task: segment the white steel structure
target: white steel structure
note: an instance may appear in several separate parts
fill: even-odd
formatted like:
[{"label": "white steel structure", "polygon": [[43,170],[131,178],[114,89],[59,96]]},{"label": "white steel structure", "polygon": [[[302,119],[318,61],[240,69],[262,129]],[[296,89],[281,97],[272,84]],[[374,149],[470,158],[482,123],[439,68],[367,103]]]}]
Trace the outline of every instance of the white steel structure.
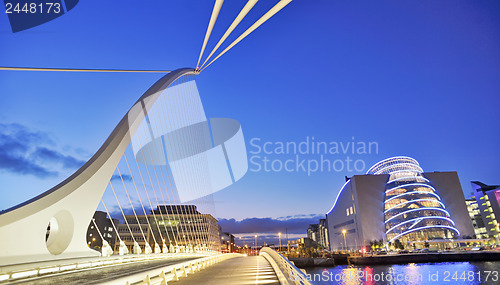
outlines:
[{"label": "white steel structure", "polygon": [[[169,73],[156,82],[129,110],[94,156],[72,175],[55,187],[21,204],[0,213],[0,266],[13,264],[80,257],[98,256],[99,252],[89,249],[86,242],[86,232],[92,217],[106,189],[113,186],[110,181],[117,171],[123,183],[123,177],[118,167],[126,149],[131,147],[137,163],[137,168],[141,170],[139,164],[164,173],[172,180],[178,203],[181,203],[202,197],[221,189],[240,179],[247,171],[246,151],[241,128],[237,121],[230,119],[207,119],[203,110],[194,79],[198,72],[193,69],[185,68]],[[175,241],[170,242],[171,251],[164,240],[155,240],[154,252],[180,252]],[[193,244],[185,240],[185,252],[192,252],[207,245]],[[146,252],[151,254],[152,250],[148,244],[145,248],[134,247],[134,253]],[[134,178],[132,173],[128,173],[134,181],[136,187],[136,180],[145,179],[146,173]],[[195,231],[194,226],[185,229]],[[148,222],[145,226],[156,227]],[[193,213],[178,213],[188,215]]]}]

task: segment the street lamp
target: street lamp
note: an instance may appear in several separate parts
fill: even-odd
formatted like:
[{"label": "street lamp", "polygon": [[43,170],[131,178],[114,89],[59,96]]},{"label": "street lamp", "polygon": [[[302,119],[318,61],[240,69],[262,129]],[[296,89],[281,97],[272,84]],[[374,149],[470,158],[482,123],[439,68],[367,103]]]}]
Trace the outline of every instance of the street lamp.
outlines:
[{"label": "street lamp", "polygon": [[258,248],[257,239],[257,235],[253,236],[255,237],[255,249],[257,253],[257,246]]},{"label": "street lamp", "polygon": [[281,252],[281,231],[279,234],[279,252]]},{"label": "street lamp", "polygon": [[343,228],[342,232],[344,239],[344,244],[345,250],[347,250],[346,241],[346,232],[348,232],[344,229]]}]

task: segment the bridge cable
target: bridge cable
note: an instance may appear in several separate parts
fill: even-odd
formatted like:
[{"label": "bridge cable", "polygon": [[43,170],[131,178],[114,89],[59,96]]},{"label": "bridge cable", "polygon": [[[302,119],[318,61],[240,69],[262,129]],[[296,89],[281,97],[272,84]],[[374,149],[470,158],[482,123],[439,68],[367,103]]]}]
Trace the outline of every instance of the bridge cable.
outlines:
[{"label": "bridge cable", "polygon": [[[173,215],[177,215],[178,220],[179,218],[179,223],[175,225],[177,231],[174,230],[171,222],[173,236],[178,240],[183,240],[184,244],[188,244],[184,235],[181,239],[180,234],[177,238],[175,235],[176,231],[178,235],[178,228],[183,229],[182,225],[185,224],[185,219],[184,215],[179,210],[179,206],[172,203],[173,197],[173,192],[171,201],[170,196],[167,184],[165,180],[165,176],[163,172],[163,168],[160,166],[159,168],[163,183],[164,188],[160,183],[158,172],[156,171],[156,167],[153,168],[155,174],[162,200],[164,205],[167,205],[162,189],[163,187],[170,205],[172,205],[170,209],[173,211]],[[151,137],[154,138],[152,122],[155,121],[154,112],[149,112],[146,116],[145,122],[149,127]],[[155,154],[160,157],[163,155],[164,157],[163,151],[158,151],[156,144],[153,144]],[[171,94],[170,89],[166,89],[166,90],[159,99],[161,104],[161,99]],[[150,147],[148,147],[149,157],[153,162],[153,156],[152,151]],[[169,181],[170,188],[172,188],[171,184],[170,177],[167,169],[167,177]],[[147,133],[144,127],[144,136],[147,142]],[[155,129],[158,133],[158,124],[155,124]],[[163,114],[163,108],[158,108],[162,112]],[[179,80],[178,78],[172,85]],[[175,246],[179,246],[178,242]],[[165,157],[166,161],[169,160]],[[185,225],[184,226],[184,232],[185,230]],[[167,214],[168,216],[168,209]]]},{"label": "bridge cable", "polygon": [[[197,217],[201,223],[197,223],[199,232],[201,236],[201,240],[203,240],[207,246],[210,244],[213,236],[210,233],[210,221],[208,213],[208,207],[205,208],[205,214],[200,214],[201,210],[196,212],[198,213]],[[203,195],[200,200],[199,198],[200,204],[208,205],[209,197],[213,197],[212,193],[209,195]],[[208,146],[213,148],[211,134],[208,133]],[[189,92],[196,92],[196,85],[190,85]],[[209,133],[210,131],[209,118],[207,121],[207,127]],[[201,173],[198,173],[198,180],[201,180]],[[194,100],[193,96],[190,100]],[[195,81],[194,77],[192,81]],[[195,75],[190,75],[193,76]]]},{"label": "bridge cable", "polygon": [[169,73],[172,71],[164,70],[139,70],[117,69],[88,69],[66,68],[49,68],[27,67],[18,67],[4,66],[0,66],[0,70],[13,71],[42,71],[65,72],[100,72],[133,73]]},{"label": "bridge cable", "polygon": [[[186,75],[179,79],[180,88],[179,89],[180,95],[175,98],[190,98],[191,101],[184,100],[180,100],[181,104],[177,104],[184,110],[178,114],[177,118],[187,120],[186,115],[190,113],[189,107],[194,105],[193,96],[189,96],[190,92],[193,92],[192,85],[185,84],[193,80],[193,75]],[[198,239],[198,241],[207,241],[205,236],[193,218],[195,218],[199,215],[193,207],[181,207],[185,213],[189,215],[188,221],[185,225],[188,230],[191,230],[190,243],[195,243],[194,239]],[[184,153],[187,151],[192,151],[192,144],[186,145],[181,143],[181,141],[195,141],[193,136],[190,136],[194,132],[190,131],[191,132],[182,132],[182,138],[176,133],[178,144],[173,146],[177,152]],[[169,184],[174,185],[170,187],[174,190],[176,184],[170,182],[170,174],[169,177]],[[199,181],[199,179],[195,179],[195,177],[190,177],[192,181]],[[189,164],[193,167],[193,161]],[[200,244],[197,248],[203,248]],[[188,176],[184,175],[186,181]],[[164,121],[167,121],[164,115]],[[191,147],[188,149],[185,147]],[[168,169],[166,169],[166,170],[168,174]]]},{"label": "bridge cable", "polygon": [[146,239],[144,233],[142,229],[142,226],[138,218],[134,207],[128,191],[124,181],[121,173],[118,166],[117,166],[116,170],[117,170],[121,180],[127,196],[133,212],[135,218],[138,224],[139,228],[140,231],[145,243],[145,252],[146,250],[146,243],[147,245]]},{"label": "bridge cable", "polygon": [[278,12],[291,2],[293,0],[281,0],[266,13],[241,35],[234,41],[215,58],[207,65],[202,68],[201,71],[205,69],[205,68],[209,66],[216,60],[229,50],[243,39],[251,33],[261,25]]},{"label": "bridge cable", "polygon": [[91,220],[93,223],[102,241],[101,249],[104,245],[104,242],[105,240],[103,236],[96,223],[94,218],[91,219]]},{"label": "bridge cable", "polygon": [[[144,214],[144,216],[148,225],[149,229],[151,232],[152,233],[152,229],[151,225],[143,204],[141,196],[139,192],[129,164],[126,153],[124,153],[124,157],[130,174],[132,179],[132,181],[139,199],[140,204]],[[158,245],[155,235],[153,233],[152,235],[155,245],[155,250]],[[145,242],[147,242],[146,240],[145,238]]]},{"label": "bridge cable", "polygon": [[[191,110],[189,108],[194,105],[194,96],[188,96],[194,92],[188,83],[194,80],[193,75],[186,75],[181,78],[182,83],[181,88],[181,98],[190,98],[190,101],[186,100],[181,101],[182,108],[184,109],[183,115],[189,114]],[[197,218],[196,210],[188,205],[186,208],[187,211],[190,216],[188,223],[193,222],[191,223],[192,233],[192,239],[205,240],[204,235],[200,228],[196,224],[196,216]],[[194,136],[192,131],[188,132],[183,132],[183,137],[184,141],[196,141],[196,137]],[[184,144],[179,147],[183,147],[185,151],[181,151],[184,153],[188,152],[190,153],[194,153],[193,144]],[[200,177],[193,177],[192,172],[188,172],[189,177],[185,176],[193,181],[200,181]],[[190,161],[191,169],[194,169],[194,162]]]},{"label": "bridge cable", "polygon": [[209,23],[205,36],[201,51],[199,57],[196,68],[197,67],[198,70],[198,68],[207,43],[220,11],[224,0],[216,0]]},{"label": "bridge cable", "polygon": [[218,49],[227,38],[239,24],[248,13],[254,6],[258,1],[259,0],[249,0],[246,4],[242,9],[235,19],[231,24],[222,37],[216,45],[209,55],[205,60],[201,66],[202,67],[204,66],[211,57]]},{"label": "bridge cable", "polygon": [[[180,219],[184,223],[180,224],[180,228],[185,232],[183,235],[184,245],[191,245],[191,240],[189,239],[189,235],[193,236],[194,228],[188,226],[189,223],[185,221],[188,219],[186,215],[188,211],[181,204],[180,206],[175,205],[175,208]],[[168,92],[172,97],[177,99],[176,102],[176,106],[180,107],[179,101],[182,102],[182,100],[178,100],[178,98],[186,98],[185,94],[182,95],[184,87],[183,81],[185,77],[184,75],[176,80],[177,86],[179,86],[177,92]],[[168,169],[165,164],[165,169],[168,182],[168,187],[165,180],[163,172],[163,168],[160,168],[161,173],[167,195],[170,202],[170,197],[168,194],[168,188],[172,190],[172,197],[175,201],[173,191],[175,183],[172,183]],[[159,116],[158,122],[165,122],[167,125],[167,120],[162,108],[160,108],[163,116]],[[182,120],[181,116],[185,116],[188,112],[180,112],[180,114],[174,119],[172,123],[175,124],[177,119]],[[165,160],[168,161],[167,153],[164,153]],[[158,128],[158,123],[154,125]],[[150,119],[149,124],[153,123]],[[188,238],[186,238],[186,233],[188,234]],[[185,224],[183,229],[182,224]],[[181,209],[179,212],[179,207]],[[166,145],[165,148],[166,151]]]},{"label": "bridge cable", "polygon": [[112,185],[111,181],[110,180],[109,184],[116,199],[121,212],[128,229],[131,235],[131,236],[132,239],[135,245],[136,241],[126,218],[120,203],[113,186]]},{"label": "bridge cable", "polygon": [[[173,205],[169,195],[167,185],[165,181],[164,175],[161,166],[159,171],[161,175],[164,187],[162,187],[156,167],[153,166],[153,168],[156,178],[160,194],[164,205],[167,205],[165,198],[163,194],[162,188],[164,188],[170,205],[172,205],[170,209],[174,210],[173,209],[174,206],[177,211],[177,218],[179,219],[179,223],[175,225],[176,229],[175,231],[173,227],[174,225],[170,220],[169,223],[171,226],[173,237],[177,240],[176,247],[180,249],[178,241],[181,240],[180,236],[176,238],[176,232],[178,232],[178,227],[182,228],[180,221],[184,218],[179,213],[177,205]],[[153,114],[156,113],[151,111],[147,114],[145,114],[145,122],[149,127],[151,137],[154,142],[154,135],[152,125],[151,123],[154,118]],[[162,151],[158,151],[156,144],[157,143],[153,143],[154,151],[157,156],[161,157]],[[150,158],[152,162],[154,157],[152,152],[151,147],[147,147]],[[147,142],[147,134],[145,128],[143,128],[144,132],[144,136]],[[170,90],[167,88],[159,99],[166,93]],[[158,128],[156,123],[155,128],[158,133]],[[162,107],[157,109],[163,111]],[[183,239],[185,244],[186,242],[185,237]],[[168,217],[168,208],[166,213]],[[175,219],[173,219],[173,220],[175,224]],[[175,213],[172,214],[175,215]]]},{"label": "bridge cable", "polygon": [[[134,159],[142,181],[144,188],[144,190],[146,193],[153,217],[159,233],[160,237],[161,238],[163,243],[162,248],[163,253],[164,253],[166,245],[165,244],[165,239],[162,234],[161,231],[157,217],[154,210],[152,202],[146,187],[146,184],[143,177],[141,168],[140,167],[137,161],[137,159]],[[164,229],[165,229],[165,233],[168,239],[169,245],[173,244],[168,233],[167,227],[165,225],[165,219],[161,210],[159,210],[160,216],[162,220]],[[158,200],[156,197],[156,192],[153,185],[152,185],[155,196],[158,205]],[[148,174],[149,176],[149,171],[147,168]],[[167,217],[169,221],[171,220]]]},{"label": "bridge cable", "polygon": [[122,242],[122,240],[116,227],[113,221],[113,219],[110,214],[104,202],[101,197],[101,202],[103,205],[106,211],[106,212],[110,219],[112,225],[120,242]]},{"label": "bridge cable", "polygon": [[[162,251],[164,251],[165,244],[165,240],[161,232],[161,230],[158,223],[158,220],[154,211],[153,206],[151,202],[151,199],[147,190],[145,181],[144,180],[143,176],[137,161],[138,160],[134,159],[135,162],[143,185],[144,186],[144,190],[146,194],[151,210],[153,217],[154,220],[156,225],[161,239],[163,243],[162,247]],[[170,238],[167,239],[169,239],[169,243],[171,243]],[[163,216],[162,215],[162,220],[164,220]],[[167,232],[167,238],[168,236],[168,231],[165,232]],[[145,214],[147,219],[149,220],[147,217],[147,215]],[[127,163],[128,165],[128,160]],[[166,230],[166,226],[165,229]]]},{"label": "bridge cable", "polygon": [[[176,107],[180,110],[182,110],[174,120],[173,124],[175,124],[178,119],[180,123],[181,122],[188,121],[187,115],[189,113],[185,106],[186,101],[188,101],[183,98],[189,98],[189,95],[185,93],[186,81],[187,75],[178,78],[178,89],[175,95],[176,101]],[[189,205],[184,205],[179,199],[178,203],[181,210],[181,214],[183,218],[184,229],[183,236],[186,242],[187,250],[192,244],[192,238],[195,234],[194,226],[190,222],[190,209]],[[186,132],[178,133],[180,132],[175,132],[178,141],[177,145],[173,145],[174,151],[177,153],[185,153],[185,151],[187,144],[183,144],[180,142],[186,142],[191,140],[185,140]],[[172,191],[172,197],[175,187],[175,183],[172,183],[173,177],[171,178],[170,173],[166,167],[168,185]],[[164,122],[166,119],[164,115]],[[182,135],[183,139],[179,136]]]},{"label": "bridge cable", "polygon": [[[152,187],[156,202],[158,206],[158,210],[162,219],[166,234],[170,244],[170,251],[172,251],[172,246],[173,246],[169,235],[168,234],[168,230],[166,225],[165,224],[165,219],[163,215],[162,209],[160,206],[159,200],[156,191],[149,169],[148,165],[146,164],[145,166],[151,186]],[[174,233],[174,231],[173,226],[167,211],[166,215],[172,231],[172,233]],[[161,187],[159,183],[158,176],[155,168],[152,169],[154,169],[158,184],[160,193],[161,193]],[[145,158],[146,156],[144,152],[145,147],[142,147],[140,151],[141,151],[141,155]],[[142,144],[138,133],[136,133],[137,138],[140,146]],[[175,242],[175,246],[177,246],[178,242],[174,234],[173,235],[173,237]],[[145,141],[147,141],[147,137],[145,130],[144,131],[144,136],[146,139]],[[150,155],[151,159],[153,158],[152,157],[150,149],[148,148]],[[146,116],[144,119],[144,123],[146,123],[147,125]],[[163,204],[165,204],[164,198],[163,200]],[[141,171],[140,168],[139,171]]]}]

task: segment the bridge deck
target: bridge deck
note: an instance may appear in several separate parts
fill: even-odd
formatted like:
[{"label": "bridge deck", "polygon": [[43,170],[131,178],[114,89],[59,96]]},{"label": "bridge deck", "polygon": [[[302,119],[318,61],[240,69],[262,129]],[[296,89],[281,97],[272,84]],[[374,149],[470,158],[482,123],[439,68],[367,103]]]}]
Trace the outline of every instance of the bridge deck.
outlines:
[{"label": "bridge deck", "polygon": [[172,257],[167,259],[166,259],[132,262],[119,265],[106,266],[101,268],[90,268],[86,270],[78,270],[47,275],[47,276],[36,277],[14,281],[8,284],[34,284],[38,285],[53,284],[99,284],[111,281],[118,278],[145,271],[152,269],[159,268],[195,259],[198,257]]},{"label": "bridge deck", "polygon": [[278,279],[270,263],[262,256],[242,256],[226,260],[194,274],[195,275],[190,275],[186,278],[182,278],[171,284],[180,285],[189,285],[193,284],[216,285],[225,284],[230,285],[259,284],[280,284]]}]

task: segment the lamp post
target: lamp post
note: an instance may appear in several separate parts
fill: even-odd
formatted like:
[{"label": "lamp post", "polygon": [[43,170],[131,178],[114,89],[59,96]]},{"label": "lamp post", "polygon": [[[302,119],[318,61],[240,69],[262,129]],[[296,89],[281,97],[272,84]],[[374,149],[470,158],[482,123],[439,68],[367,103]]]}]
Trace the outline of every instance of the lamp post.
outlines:
[{"label": "lamp post", "polygon": [[257,235],[253,236],[255,237],[255,252],[257,252],[258,245],[257,242]]},{"label": "lamp post", "polygon": [[281,231],[279,234],[279,252],[281,252]]},{"label": "lamp post", "polygon": [[344,239],[344,250],[347,250],[346,239],[346,232],[348,232],[344,229],[343,228],[342,232]]}]

